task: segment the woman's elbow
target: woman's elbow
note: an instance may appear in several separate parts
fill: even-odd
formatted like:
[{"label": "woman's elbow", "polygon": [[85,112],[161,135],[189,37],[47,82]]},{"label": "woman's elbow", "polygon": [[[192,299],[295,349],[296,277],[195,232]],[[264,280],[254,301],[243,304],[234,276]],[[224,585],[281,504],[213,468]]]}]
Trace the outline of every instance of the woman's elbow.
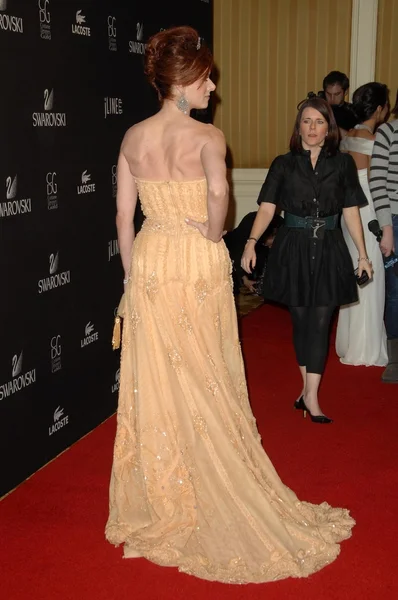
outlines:
[{"label": "woman's elbow", "polygon": [[226,182],[215,183],[209,186],[208,190],[209,194],[213,199],[217,201],[217,200],[221,201],[227,197],[229,193],[229,186],[227,182],[225,181]]}]

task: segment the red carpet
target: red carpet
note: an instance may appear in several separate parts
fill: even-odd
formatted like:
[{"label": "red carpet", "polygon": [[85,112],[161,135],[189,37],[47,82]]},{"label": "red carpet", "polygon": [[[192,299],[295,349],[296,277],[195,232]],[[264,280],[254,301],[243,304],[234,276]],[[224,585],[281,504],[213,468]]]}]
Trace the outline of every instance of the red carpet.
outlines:
[{"label": "red carpet", "polygon": [[228,600],[291,600],[365,600],[394,599],[398,597],[398,580],[395,572],[397,552],[398,468],[397,448],[398,414],[398,386],[380,384],[381,369],[342,366],[337,360],[332,347],[321,391],[322,408],[336,421],[328,426],[313,424],[291,408],[300,388],[300,379],[294,363],[289,316],[283,309],[265,305],[242,320],[242,338],[253,408],[266,449],[285,483],[294,489],[300,498],[314,502],[326,500],[333,505],[349,507],[357,523],[352,538],[343,543],[341,554],[333,564],[307,579],[292,579],[261,585],[232,586],[203,581],[178,573],[174,568],[161,568],[142,559],[122,560],[122,550],[105,542],[103,531],[107,515],[107,497],[115,424],[113,416],[5,498],[0,505],[0,530],[2,575],[0,585],[2,597],[8,600],[110,600],[123,598],[150,600]]}]

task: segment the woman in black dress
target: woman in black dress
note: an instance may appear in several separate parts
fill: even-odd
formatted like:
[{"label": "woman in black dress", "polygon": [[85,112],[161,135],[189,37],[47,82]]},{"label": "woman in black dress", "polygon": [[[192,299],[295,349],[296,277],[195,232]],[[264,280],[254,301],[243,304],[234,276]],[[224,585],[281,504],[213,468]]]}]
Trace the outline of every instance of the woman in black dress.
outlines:
[{"label": "woman in black dress", "polygon": [[290,152],[274,159],[258,198],[259,209],[242,257],[242,267],[249,274],[256,264],[255,244],[273,218],[277,204],[284,212],[284,226],[279,229],[269,257],[264,286],[264,298],[288,305],[292,317],[294,346],[303,382],[302,394],[294,404],[295,408],[308,412],[314,422],[323,423],[332,421],[321,412],[318,401],[318,390],[327,355],[331,317],[336,307],[357,301],[357,285],[350,255],[339,226],[339,216],[342,211],[350,234],[358,251],[358,276],[364,271],[371,277],[372,267],[366,252],[363,231],[358,206],[368,203],[360,186],[354,161],[350,155],[338,152],[339,132],[332,112],[326,100],[317,97],[304,100],[299,109],[290,143]]}]

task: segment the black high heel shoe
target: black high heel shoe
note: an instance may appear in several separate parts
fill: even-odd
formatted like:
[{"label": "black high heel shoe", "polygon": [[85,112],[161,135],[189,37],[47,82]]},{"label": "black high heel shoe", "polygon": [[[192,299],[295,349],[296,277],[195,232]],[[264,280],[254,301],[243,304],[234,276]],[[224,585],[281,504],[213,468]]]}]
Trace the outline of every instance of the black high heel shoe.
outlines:
[{"label": "black high heel shoe", "polygon": [[305,410],[304,405],[304,398],[302,395],[299,399],[294,402],[293,408],[297,410]]},{"label": "black high heel shoe", "polygon": [[301,401],[303,412],[303,417],[305,418],[308,411],[308,415],[309,414],[312,421],[312,422],[317,423],[325,424],[334,422],[333,421],[333,420],[324,415],[312,415],[308,408],[306,407],[303,396],[297,402]]}]

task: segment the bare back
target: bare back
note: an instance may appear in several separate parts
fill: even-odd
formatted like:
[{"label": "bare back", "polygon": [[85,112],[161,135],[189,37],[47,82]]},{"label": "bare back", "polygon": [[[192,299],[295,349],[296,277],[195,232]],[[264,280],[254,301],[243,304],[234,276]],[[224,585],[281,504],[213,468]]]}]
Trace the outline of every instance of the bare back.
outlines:
[{"label": "bare back", "polygon": [[350,153],[356,164],[357,170],[365,169],[370,170],[371,150],[368,154],[368,148],[370,148],[375,138],[375,136],[365,129],[357,127],[350,130],[347,134],[346,138],[343,138],[341,149]]},{"label": "bare back", "polygon": [[138,179],[157,181],[188,181],[203,178],[206,174],[201,155],[202,149],[212,138],[216,129],[213,125],[201,123],[184,115],[174,115],[170,116],[161,112],[141,122],[129,129],[125,136],[121,149],[128,163],[132,175]]}]

